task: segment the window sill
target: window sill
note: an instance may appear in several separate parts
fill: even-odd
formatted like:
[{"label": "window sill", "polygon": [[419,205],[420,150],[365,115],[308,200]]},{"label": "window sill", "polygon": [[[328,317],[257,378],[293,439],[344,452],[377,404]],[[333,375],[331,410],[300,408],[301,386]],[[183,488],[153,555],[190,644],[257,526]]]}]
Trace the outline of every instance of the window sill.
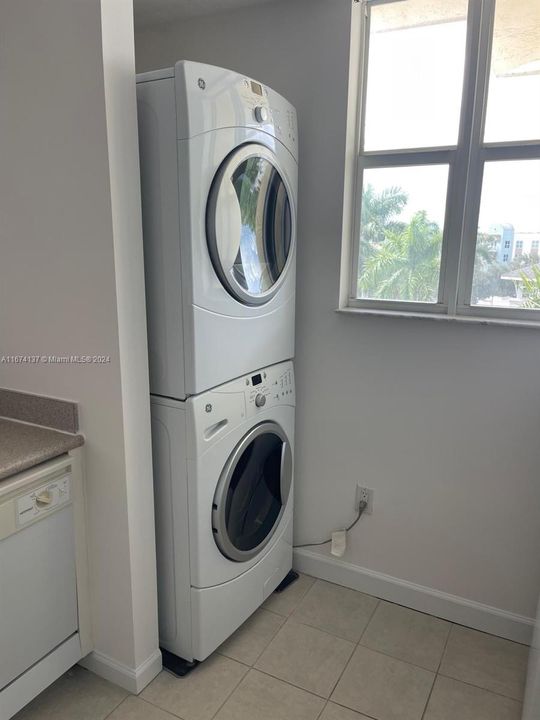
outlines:
[{"label": "window sill", "polygon": [[478,316],[452,315],[437,313],[427,313],[413,312],[401,310],[391,310],[383,309],[379,310],[354,307],[344,307],[334,310],[338,313],[342,313],[348,315],[355,315],[415,319],[427,320],[443,322],[503,326],[520,327],[540,329],[540,317],[538,321],[528,320],[521,320],[510,318],[495,318]]}]

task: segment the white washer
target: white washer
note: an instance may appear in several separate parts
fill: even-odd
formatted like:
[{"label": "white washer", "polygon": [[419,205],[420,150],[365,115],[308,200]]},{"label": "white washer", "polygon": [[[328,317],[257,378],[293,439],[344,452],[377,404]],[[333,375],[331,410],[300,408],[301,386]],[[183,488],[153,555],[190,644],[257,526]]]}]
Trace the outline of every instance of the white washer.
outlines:
[{"label": "white washer", "polygon": [[294,357],[297,173],[297,126],[295,109],[276,92],[242,75],[212,66],[183,61],[169,69],[138,75],[137,83],[151,390],[153,394],[181,399],[199,393],[259,368]]},{"label": "white washer", "polygon": [[282,581],[292,567],[293,464],[295,398],[292,362],[284,362],[243,377],[183,402],[155,396],[151,399],[156,517],[160,643],[162,648],[187,661],[204,660],[252,614]]}]

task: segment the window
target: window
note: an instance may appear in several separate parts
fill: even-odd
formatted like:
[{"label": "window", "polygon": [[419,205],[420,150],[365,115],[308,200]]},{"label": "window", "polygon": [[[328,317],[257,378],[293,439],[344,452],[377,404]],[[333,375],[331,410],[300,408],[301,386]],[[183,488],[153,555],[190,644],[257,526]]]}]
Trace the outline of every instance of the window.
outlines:
[{"label": "window", "polygon": [[536,0],[444,0],[364,0],[360,3],[361,49],[354,208],[350,249],[351,279],[341,305],[373,311],[501,318],[540,322],[540,287],[534,288],[540,240],[532,241],[530,255],[514,237],[540,236],[540,2]]}]

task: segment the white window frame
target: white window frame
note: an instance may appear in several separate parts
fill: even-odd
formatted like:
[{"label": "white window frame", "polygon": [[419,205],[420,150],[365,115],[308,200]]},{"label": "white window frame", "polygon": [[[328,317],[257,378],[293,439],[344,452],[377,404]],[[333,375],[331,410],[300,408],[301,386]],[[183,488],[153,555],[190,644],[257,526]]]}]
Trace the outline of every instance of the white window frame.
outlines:
[{"label": "white window frame", "polygon": [[[431,147],[385,151],[363,151],[371,7],[400,0],[354,0],[352,16],[344,203],[343,245],[339,310],[392,315],[431,316],[442,318],[531,324],[540,326],[540,311],[515,308],[489,307],[471,305],[472,285],[484,165],[487,161],[540,159],[540,141],[483,143],[496,0],[469,0],[462,103],[457,146]],[[416,166],[447,163],[449,169],[438,297],[435,303],[357,298],[357,292],[363,171],[369,168]]]}]

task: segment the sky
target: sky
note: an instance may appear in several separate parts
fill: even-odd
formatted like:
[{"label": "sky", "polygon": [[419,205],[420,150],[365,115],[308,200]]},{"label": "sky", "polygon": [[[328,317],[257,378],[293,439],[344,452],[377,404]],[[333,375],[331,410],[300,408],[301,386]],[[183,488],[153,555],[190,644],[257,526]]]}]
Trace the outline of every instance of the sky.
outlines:
[{"label": "sky", "polygon": [[[454,145],[457,139],[463,77],[466,24],[464,20],[414,28],[373,33],[371,38],[366,113],[365,150],[371,150]],[[486,168],[479,223],[480,229],[487,231],[493,225],[511,223],[517,232],[540,232],[540,160],[490,163]],[[486,123],[486,142],[540,138],[540,73],[497,77],[491,74]],[[379,190],[392,185],[402,186],[409,193],[409,203],[402,216],[406,222],[417,210],[426,209],[430,218],[443,225],[448,168],[441,166],[425,166],[420,168],[397,168],[367,171],[365,180]]]}]

